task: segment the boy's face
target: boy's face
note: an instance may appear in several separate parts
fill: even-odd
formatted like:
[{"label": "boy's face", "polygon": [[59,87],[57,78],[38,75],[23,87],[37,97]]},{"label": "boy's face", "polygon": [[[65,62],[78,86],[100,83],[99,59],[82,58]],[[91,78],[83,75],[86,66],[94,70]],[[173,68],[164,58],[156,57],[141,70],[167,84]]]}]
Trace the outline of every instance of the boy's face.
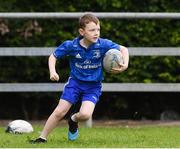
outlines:
[{"label": "boy's face", "polygon": [[85,28],[82,29],[81,27],[79,30],[80,35],[84,37],[84,39],[91,43],[93,43],[97,42],[98,39],[100,35],[100,24],[99,23],[97,24],[93,23],[95,22],[91,22],[87,24],[86,24]]}]

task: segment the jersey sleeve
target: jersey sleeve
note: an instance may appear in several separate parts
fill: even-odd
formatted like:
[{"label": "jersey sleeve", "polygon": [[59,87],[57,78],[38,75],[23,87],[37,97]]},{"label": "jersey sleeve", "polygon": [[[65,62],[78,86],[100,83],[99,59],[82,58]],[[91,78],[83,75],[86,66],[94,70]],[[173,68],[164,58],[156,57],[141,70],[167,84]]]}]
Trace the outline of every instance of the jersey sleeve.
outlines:
[{"label": "jersey sleeve", "polygon": [[53,54],[58,60],[60,58],[68,55],[70,51],[72,43],[71,41],[66,41],[64,42],[56,48],[54,52],[53,53]]},{"label": "jersey sleeve", "polygon": [[120,45],[110,40],[106,39],[105,40],[105,44],[107,51],[110,49],[115,49],[120,50]]}]

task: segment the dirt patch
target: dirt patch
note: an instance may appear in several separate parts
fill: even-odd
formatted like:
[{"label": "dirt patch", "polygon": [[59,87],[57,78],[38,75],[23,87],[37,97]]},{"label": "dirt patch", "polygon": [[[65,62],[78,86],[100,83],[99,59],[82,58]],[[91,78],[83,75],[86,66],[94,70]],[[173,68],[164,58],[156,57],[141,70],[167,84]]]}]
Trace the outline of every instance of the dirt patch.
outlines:
[{"label": "dirt patch", "polygon": [[[180,126],[180,121],[166,121],[152,120],[154,121],[150,120],[141,120],[137,121],[133,120],[93,120],[93,121],[92,125],[95,126],[113,126],[118,127],[116,126],[122,127],[120,126],[125,127],[131,127],[148,125],[153,126],[153,125],[160,126]],[[47,120],[39,120],[37,121],[27,121],[29,122],[33,125],[44,125],[46,121]],[[0,120],[0,126],[5,127],[9,124],[8,123],[12,121],[13,120]],[[67,126],[67,122],[66,120],[62,120],[59,125],[60,126]],[[79,125],[86,125],[86,123],[82,123]]]},{"label": "dirt patch", "polygon": [[110,120],[106,121],[94,121],[93,124],[99,126],[99,125],[102,126],[116,126],[129,127],[142,126],[146,125],[149,126],[147,125],[154,126],[152,125],[161,126],[172,126],[179,125],[180,127],[180,121],[165,121],[153,120],[155,121],[149,120],[141,120],[137,121],[131,120]]}]

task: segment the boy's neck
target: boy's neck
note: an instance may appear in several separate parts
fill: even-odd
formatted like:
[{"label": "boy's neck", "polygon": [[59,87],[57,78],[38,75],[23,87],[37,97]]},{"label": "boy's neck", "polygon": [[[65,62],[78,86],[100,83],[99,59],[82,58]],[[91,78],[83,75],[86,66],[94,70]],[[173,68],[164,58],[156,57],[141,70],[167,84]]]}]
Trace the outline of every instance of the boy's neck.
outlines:
[{"label": "boy's neck", "polygon": [[92,43],[93,45],[93,43],[86,40],[87,39],[82,38],[80,41],[80,45],[85,48],[87,49]]}]

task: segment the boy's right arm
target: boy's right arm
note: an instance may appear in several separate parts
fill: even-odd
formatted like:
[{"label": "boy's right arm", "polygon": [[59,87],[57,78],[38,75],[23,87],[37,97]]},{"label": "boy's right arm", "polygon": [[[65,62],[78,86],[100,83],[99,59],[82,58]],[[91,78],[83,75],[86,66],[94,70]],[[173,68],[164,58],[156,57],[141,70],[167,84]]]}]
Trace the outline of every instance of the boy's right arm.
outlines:
[{"label": "boy's right arm", "polygon": [[49,57],[48,63],[49,67],[50,76],[50,80],[55,81],[59,81],[59,76],[56,71],[56,67],[55,69],[56,65],[56,59],[52,53]]}]

